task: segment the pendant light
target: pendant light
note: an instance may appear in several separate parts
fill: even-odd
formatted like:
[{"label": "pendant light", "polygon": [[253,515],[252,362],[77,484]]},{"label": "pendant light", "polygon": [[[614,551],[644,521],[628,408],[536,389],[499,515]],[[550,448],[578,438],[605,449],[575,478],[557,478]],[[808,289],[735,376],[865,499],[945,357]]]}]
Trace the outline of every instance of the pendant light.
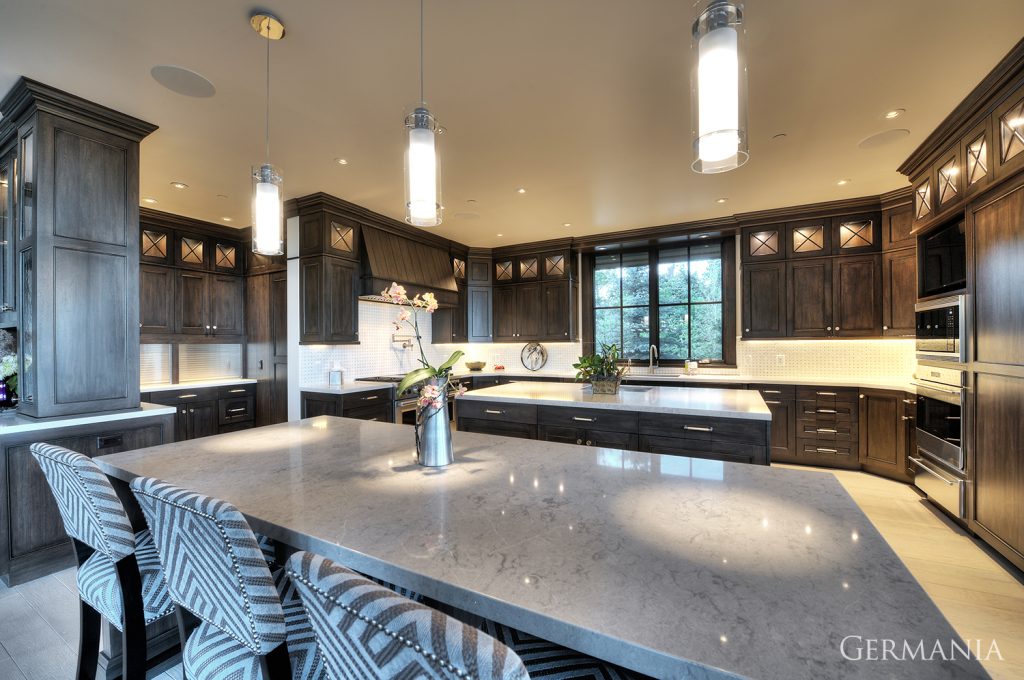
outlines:
[{"label": "pendant light", "polygon": [[274,16],[266,13],[256,13],[251,16],[250,24],[255,31],[267,41],[266,62],[266,96],[265,163],[252,171],[253,192],[252,207],[253,252],[264,255],[280,255],[284,253],[283,244],[283,180],[280,170],[274,167],[270,162],[270,42],[282,39],[285,33],[284,25]]},{"label": "pendant light", "polygon": [[406,189],[406,222],[418,227],[432,227],[442,224],[442,214],[440,179],[440,167],[437,138],[443,131],[428,109],[424,97],[424,0],[420,0],[420,102],[405,119],[405,126],[408,131],[408,144],[405,159]]},{"label": "pendant light", "polygon": [[747,129],[747,87],[745,49],[745,36],[742,5],[726,0],[711,0],[694,22],[692,30],[695,67],[691,79],[693,146],[694,159],[692,165],[693,171],[704,174],[719,173],[738,168],[749,159]]}]

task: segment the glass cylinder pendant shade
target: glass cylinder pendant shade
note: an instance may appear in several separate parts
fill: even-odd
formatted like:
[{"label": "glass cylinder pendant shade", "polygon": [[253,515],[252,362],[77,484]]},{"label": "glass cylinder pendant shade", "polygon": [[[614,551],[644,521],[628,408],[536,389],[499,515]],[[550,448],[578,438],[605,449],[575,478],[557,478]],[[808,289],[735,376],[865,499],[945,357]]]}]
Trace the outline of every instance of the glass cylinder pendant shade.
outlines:
[{"label": "glass cylinder pendant shade", "polygon": [[253,240],[252,244],[253,252],[264,255],[280,255],[284,253],[283,244],[283,182],[280,172],[271,164],[264,164],[253,172],[253,201],[252,220]]},{"label": "glass cylinder pendant shade", "polygon": [[742,22],[742,7],[727,0],[712,0],[693,24],[693,61],[695,65],[691,79],[691,119],[694,159],[692,165],[694,171],[705,174],[725,172],[742,166],[749,158],[747,130],[747,86],[745,48],[745,33]]},{"label": "glass cylinder pendant shade", "polygon": [[408,144],[405,161],[406,179],[406,203],[407,207],[406,222],[418,227],[430,227],[442,224],[442,212],[440,178],[440,168],[437,139],[442,130],[437,126],[436,121],[425,107],[419,106],[405,119],[405,125],[408,131]]}]

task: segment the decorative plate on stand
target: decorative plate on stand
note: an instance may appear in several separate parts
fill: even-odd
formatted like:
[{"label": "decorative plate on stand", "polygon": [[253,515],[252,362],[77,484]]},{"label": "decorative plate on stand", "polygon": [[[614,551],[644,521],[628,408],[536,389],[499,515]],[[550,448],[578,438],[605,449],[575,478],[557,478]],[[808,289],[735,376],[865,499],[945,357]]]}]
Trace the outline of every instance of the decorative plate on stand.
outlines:
[{"label": "decorative plate on stand", "polygon": [[524,367],[532,371],[538,371],[546,364],[548,357],[547,351],[544,346],[537,342],[532,342],[525,345],[521,353],[521,361]]}]

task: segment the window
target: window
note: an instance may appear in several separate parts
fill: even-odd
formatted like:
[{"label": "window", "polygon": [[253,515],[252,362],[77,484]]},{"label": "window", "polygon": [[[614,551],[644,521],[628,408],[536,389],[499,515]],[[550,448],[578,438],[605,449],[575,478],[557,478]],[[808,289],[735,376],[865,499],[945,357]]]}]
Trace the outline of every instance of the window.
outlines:
[{"label": "window", "polygon": [[693,359],[732,363],[734,359],[731,339],[727,344],[728,332],[736,330],[728,322],[734,312],[731,267],[734,260],[729,249],[733,240],[594,256],[593,297],[593,322],[595,347],[600,348],[602,344],[618,344],[625,358],[646,360],[652,343],[658,347],[660,359],[667,362]]}]

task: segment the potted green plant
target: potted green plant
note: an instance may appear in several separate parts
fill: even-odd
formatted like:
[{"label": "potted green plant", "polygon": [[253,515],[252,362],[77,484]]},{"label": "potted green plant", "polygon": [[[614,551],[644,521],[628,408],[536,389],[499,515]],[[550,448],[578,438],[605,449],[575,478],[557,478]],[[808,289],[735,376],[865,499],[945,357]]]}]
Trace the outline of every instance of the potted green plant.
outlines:
[{"label": "potted green plant", "polygon": [[[420,385],[415,429],[417,460],[423,466],[438,467],[453,463],[453,450],[449,425],[447,393],[452,384],[451,377],[452,368],[464,355],[463,351],[457,350],[443,363],[435,367],[428,362],[422,344],[417,315],[421,309],[430,315],[437,310],[438,304],[432,292],[409,298],[404,287],[394,283],[380,294],[394,304],[410,308],[402,310],[394,323],[396,332],[404,323],[411,328],[419,349],[421,367],[410,371],[402,380],[397,389],[398,394],[415,385]],[[460,384],[456,391],[460,395],[466,391]]]},{"label": "potted green plant", "polygon": [[576,381],[590,381],[594,394],[608,394],[613,395],[617,393],[625,367],[619,366],[620,352],[616,344],[602,344],[600,354],[593,354],[580,356],[578,362],[572,365],[577,370]]}]

